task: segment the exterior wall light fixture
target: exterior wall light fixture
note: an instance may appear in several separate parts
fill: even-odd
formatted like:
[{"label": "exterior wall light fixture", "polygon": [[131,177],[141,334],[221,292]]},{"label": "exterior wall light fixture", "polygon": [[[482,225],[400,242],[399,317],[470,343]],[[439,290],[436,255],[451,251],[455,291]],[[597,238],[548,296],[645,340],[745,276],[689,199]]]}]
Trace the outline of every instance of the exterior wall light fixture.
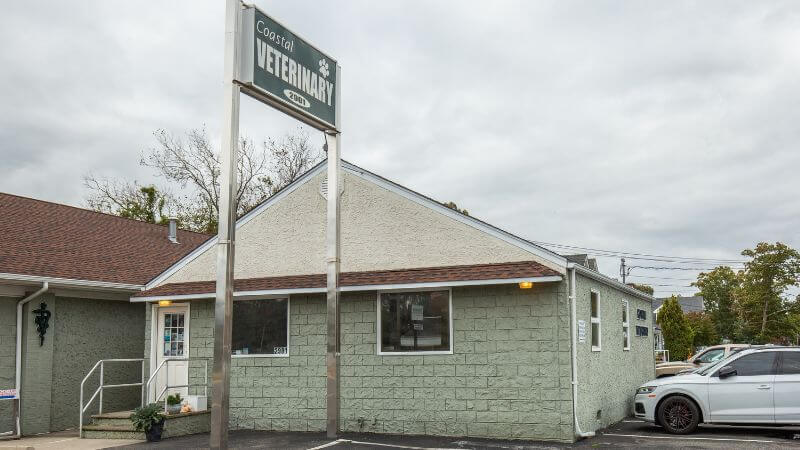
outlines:
[{"label": "exterior wall light fixture", "polygon": [[158,303],[158,305],[164,307],[172,305],[172,301],[170,300],[160,300]]},{"label": "exterior wall light fixture", "polygon": [[531,281],[521,281],[523,282],[519,282],[519,288],[522,289],[531,289],[533,286],[533,282]]}]

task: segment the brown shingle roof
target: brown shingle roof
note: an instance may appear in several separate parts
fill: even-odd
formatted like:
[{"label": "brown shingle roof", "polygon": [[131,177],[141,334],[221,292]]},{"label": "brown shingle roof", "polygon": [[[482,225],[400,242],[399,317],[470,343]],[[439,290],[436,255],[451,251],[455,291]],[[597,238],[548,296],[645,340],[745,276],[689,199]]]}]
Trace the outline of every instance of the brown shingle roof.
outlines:
[{"label": "brown shingle roof", "polygon": [[178,230],[178,244],[171,243],[167,237],[167,227],[124,218],[60,204],[0,193],[0,273],[6,273],[143,285],[212,236],[204,234]]},{"label": "brown shingle roof", "polygon": [[[443,282],[471,281],[559,276],[559,273],[534,261],[436,267],[360,272],[346,272],[340,274],[340,286],[370,286],[394,284],[407,284]],[[326,274],[312,275],[301,275],[244,279],[234,280],[234,291],[241,292],[266,290],[324,288],[326,284]],[[134,297],[155,297],[181,295],[206,294],[215,292],[215,281],[199,281],[167,284],[145,291],[136,293]]]}]

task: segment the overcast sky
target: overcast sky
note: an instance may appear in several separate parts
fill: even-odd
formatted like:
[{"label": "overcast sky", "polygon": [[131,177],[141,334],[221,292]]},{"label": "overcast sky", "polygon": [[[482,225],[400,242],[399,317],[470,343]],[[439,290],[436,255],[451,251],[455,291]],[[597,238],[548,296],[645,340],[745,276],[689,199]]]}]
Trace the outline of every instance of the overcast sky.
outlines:
[{"label": "overcast sky", "polygon": [[[339,60],[342,70],[343,158],[438,200],[453,200],[477,217],[531,240],[603,249],[689,257],[741,259],[738,252],[760,241],[781,241],[800,248],[800,51],[800,2],[759,1],[469,2],[255,1],[261,8]],[[160,127],[177,134],[205,124],[217,143],[221,120],[224,1],[48,1],[3,3],[0,15],[0,135],[0,191],[82,206],[86,192],[81,177],[87,173],[153,182],[151,171],[138,166],[139,153],[155,143],[151,133]],[[258,140],[296,129],[297,123],[250,100],[243,100],[242,133]],[[633,268],[632,275],[666,278],[631,278],[658,285],[656,294],[690,293],[695,271]],[[617,277],[619,258],[603,257],[600,269]],[[699,267],[665,262],[628,260],[634,265]]]}]

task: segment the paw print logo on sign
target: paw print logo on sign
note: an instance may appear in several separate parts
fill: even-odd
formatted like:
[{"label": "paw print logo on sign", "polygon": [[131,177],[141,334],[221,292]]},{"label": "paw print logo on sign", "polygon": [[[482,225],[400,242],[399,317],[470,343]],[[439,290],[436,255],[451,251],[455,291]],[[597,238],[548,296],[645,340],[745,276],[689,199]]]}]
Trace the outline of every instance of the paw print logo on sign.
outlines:
[{"label": "paw print logo on sign", "polygon": [[324,58],[319,61],[319,71],[323,78],[327,78],[330,73],[329,71],[329,67],[327,62]]}]

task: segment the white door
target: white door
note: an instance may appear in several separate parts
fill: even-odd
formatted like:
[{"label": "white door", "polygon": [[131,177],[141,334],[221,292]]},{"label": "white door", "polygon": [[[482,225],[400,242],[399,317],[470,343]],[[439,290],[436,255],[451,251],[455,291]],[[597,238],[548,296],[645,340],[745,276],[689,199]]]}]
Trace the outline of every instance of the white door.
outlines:
[{"label": "white door", "polygon": [[775,419],[776,423],[800,424],[800,351],[784,351],[780,353],[782,357],[782,363],[778,373],[775,378],[774,388],[775,410]]},{"label": "white door", "polygon": [[[158,322],[156,346],[156,368],[166,359],[171,359],[160,370],[154,384],[153,395],[157,396],[162,392],[168,380],[170,386],[188,385],[188,360],[182,360],[188,358],[189,352],[189,306],[158,307]],[[170,387],[164,395],[157,400],[163,401],[168,394],[180,393],[182,398],[186,398],[188,387],[172,388]]]},{"label": "white door", "polygon": [[723,378],[719,378],[716,374],[709,379],[709,408],[712,422],[719,423],[729,422],[742,423],[773,423],[775,419],[773,398],[776,363],[775,352],[759,352],[743,356],[727,364],[736,370],[738,374]]}]

